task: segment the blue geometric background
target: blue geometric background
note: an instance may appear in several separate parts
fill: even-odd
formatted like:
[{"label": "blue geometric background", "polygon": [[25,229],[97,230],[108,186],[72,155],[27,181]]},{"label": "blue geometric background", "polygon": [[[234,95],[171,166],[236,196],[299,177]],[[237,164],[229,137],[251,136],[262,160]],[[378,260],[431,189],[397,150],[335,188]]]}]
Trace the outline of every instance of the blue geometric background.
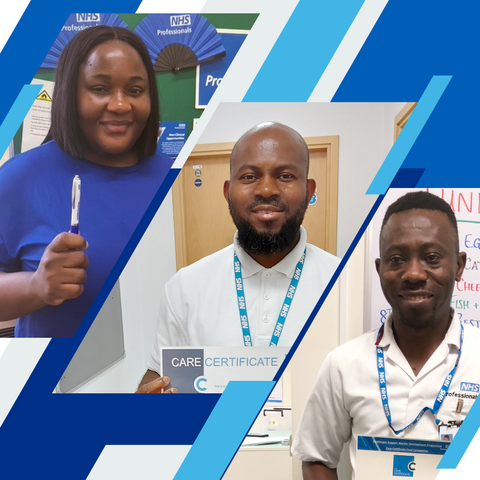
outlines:
[{"label": "blue geometric background", "polygon": [[[434,77],[451,77],[420,131],[411,138],[411,146],[395,168],[384,167],[394,172],[401,165],[401,169],[394,179],[395,186],[444,187],[480,187],[480,166],[477,143],[478,134],[476,121],[479,104],[477,65],[480,45],[478,23],[480,8],[475,2],[465,2],[390,0],[333,98],[334,102],[396,102],[419,101]],[[162,186],[82,325],[74,338],[52,340],[0,430],[0,450],[2,454],[1,478],[28,479],[35,478],[64,479],[85,479],[106,444],[167,444],[188,445],[193,444],[206,420],[219,401],[219,395],[56,395],[51,393],[157,209],[178,173],[173,169]],[[328,57],[333,54],[362,3],[358,1],[300,0],[293,15],[247,94],[246,100],[288,101],[308,98],[328,63]],[[7,93],[0,104],[0,123],[12,107],[14,115],[24,111],[25,99],[13,103],[24,86],[30,82],[68,15],[73,11],[134,12],[141,1],[104,0],[73,2],[54,2],[31,0],[25,13],[0,55],[0,65],[4,74],[0,76],[0,91]],[[442,461],[442,468],[455,467],[480,424],[480,405],[476,404]],[[311,12],[322,12],[331,31],[329,35],[311,35],[306,29],[297,27],[299,19]],[[250,396],[249,414],[259,411],[272,386],[270,382],[260,382],[256,389],[244,389]],[[187,457],[186,465],[209,440],[209,434],[218,414],[217,410]],[[220,454],[213,457],[217,465],[227,466],[236,449],[233,443]],[[291,75],[280,75],[293,69],[309,81],[299,83],[299,91],[291,81]],[[220,478],[214,466],[210,477],[208,452],[204,452],[205,478]],[[227,390],[221,400],[231,406],[242,403],[242,396],[227,396]],[[4,125],[0,130],[0,146],[12,140]],[[243,419],[238,431],[246,431],[254,418],[254,414]],[[292,51],[301,51],[302,63],[296,65]],[[196,411],[186,422],[181,422],[185,410]],[[319,29],[324,18],[315,17]],[[183,470],[177,478],[188,478]]]}]

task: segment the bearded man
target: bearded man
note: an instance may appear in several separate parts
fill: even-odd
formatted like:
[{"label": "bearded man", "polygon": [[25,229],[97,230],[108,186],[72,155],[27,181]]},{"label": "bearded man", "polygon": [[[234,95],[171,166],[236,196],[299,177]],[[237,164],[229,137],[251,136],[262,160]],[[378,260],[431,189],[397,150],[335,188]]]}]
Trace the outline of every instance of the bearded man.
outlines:
[{"label": "bearded man", "polygon": [[147,371],[140,385],[140,392],[157,392],[169,384],[160,376],[161,346],[291,346],[294,342],[336,269],[340,259],[308,243],[306,231],[301,225],[310,200],[315,192],[316,185],[314,179],[308,179],[309,161],[309,149],[300,133],[280,123],[267,122],[258,125],[246,132],[237,142],[232,151],[230,162],[230,179],[224,183],[224,193],[233,220],[237,228],[233,244],[177,272],[166,285],[166,302],[162,305],[156,337]]}]

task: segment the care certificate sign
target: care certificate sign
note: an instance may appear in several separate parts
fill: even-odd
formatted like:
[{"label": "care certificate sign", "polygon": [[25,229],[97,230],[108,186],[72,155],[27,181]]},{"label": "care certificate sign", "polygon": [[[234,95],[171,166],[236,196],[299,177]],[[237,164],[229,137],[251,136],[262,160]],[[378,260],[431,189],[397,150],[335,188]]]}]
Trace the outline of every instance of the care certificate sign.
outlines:
[{"label": "care certificate sign", "polygon": [[290,348],[286,347],[180,347],[163,347],[162,352],[162,375],[170,377],[171,381],[170,386],[178,389],[179,393],[222,393],[229,381],[272,381]]}]

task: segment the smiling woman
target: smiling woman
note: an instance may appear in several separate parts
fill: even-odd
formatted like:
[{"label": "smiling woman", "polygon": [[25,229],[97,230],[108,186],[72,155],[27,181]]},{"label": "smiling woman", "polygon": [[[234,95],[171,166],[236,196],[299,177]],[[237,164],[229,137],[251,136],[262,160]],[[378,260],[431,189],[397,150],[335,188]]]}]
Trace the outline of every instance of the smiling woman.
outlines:
[{"label": "smiling woman", "polygon": [[[0,170],[0,201],[3,206],[0,215],[0,321],[18,317],[15,336],[58,337],[73,336],[165,177],[172,163],[171,158],[155,153],[159,127],[159,110],[155,76],[146,47],[136,35],[124,28],[100,26],[86,29],[80,33],[66,46],[58,63],[52,109],[51,127],[43,145],[11,159]],[[72,179],[78,175],[82,181],[80,227],[80,234],[66,233],[70,222]]]},{"label": "smiling woman", "polygon": [[78,119],[80,130],[88,143],[85,157],[97,163],[119,166],[130,166],[138,163],[138,154],[134,151],[133,146],[145,128],[150,112],[150,101],[148,75],[139,55],[130,45],[118,40],[113,40],[102,44],[93,49],[81,66],[79,71],[77,88],[78,110]]},{"label": "smiling woman", "polygon": [[[118,156],[135,153],[138,158],[154,156],[159,129],[159,109],[155,75],[147,49],[141,40],[133,33],[123,28],[99,26],[87,29],[76,36],[66,47],[59,61],[56,79],[51,128],[44,143],[52,138],[65,151],[73,156],[86,158],[97,163],[117,166]],[[136,128],[128,128],[128,134],[113,139],[113,150],[98,140],[103,137],[100,132],[106,121],[125,122]]]}]

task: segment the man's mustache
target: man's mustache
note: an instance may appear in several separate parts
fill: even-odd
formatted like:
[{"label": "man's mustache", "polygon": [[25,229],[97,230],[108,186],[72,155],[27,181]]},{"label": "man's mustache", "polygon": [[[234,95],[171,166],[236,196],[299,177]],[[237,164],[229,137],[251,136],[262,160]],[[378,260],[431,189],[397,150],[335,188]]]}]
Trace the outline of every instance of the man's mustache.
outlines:
[{"label": "man's mustache", "polygon": [[254,200],[251,204],[247,206],[246,211],[250,211],[255,208],[262,205],[270,205],[280,209],[283,211],[288,212],[289,210],[288,205],[284,203],[279,201],[275,198],[273,197],[265,198],[261,197],[263,198],[258,198]]}]

